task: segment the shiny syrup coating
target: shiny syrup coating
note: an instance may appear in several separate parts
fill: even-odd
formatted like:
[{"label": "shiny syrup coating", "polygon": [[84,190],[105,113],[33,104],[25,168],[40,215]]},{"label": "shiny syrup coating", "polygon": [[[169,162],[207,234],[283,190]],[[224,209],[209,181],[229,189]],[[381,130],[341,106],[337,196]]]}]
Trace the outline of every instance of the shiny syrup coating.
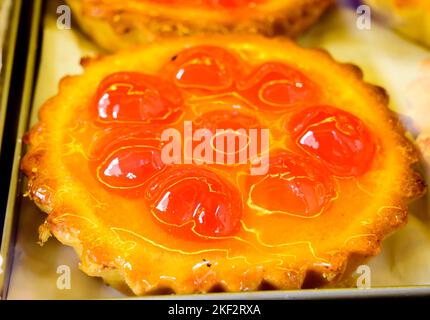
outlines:
[{"label": "shiny syrup coating", "polygon": [[[238,55],[220,47],[201,46],[190,48],[178,53],[153,76],[132,72],[123,72],[110,75],[102,81],[97,91],[94,108],[94,120],[97,125],[109,128],[112,137],[118,132],[119,138],[102,137],[96,140],[107,147],[96,146],[95,175],[104,187],[123,196],[138,198],[163,230],[182,238],[196,239],[229,237],[238,234],[249,215],[262,214],[285,214],[298,218],[312,218],[323,214],[337,198],[335,176],[352,177],[364,174],[370,167],[376,152],[376,144],[371,132],[359,118],[336,107],[321,105],[322,89],[299,69],[276,61],[253,65],[248,64]],[[266,175],[251,176],[247,166],[231,169],[190,164],[165,165],[160,158],[161,143],[147,143],[158,139],[163,129],[180,127],[184,120],[191,120],[196,128],[204,128],[213,133],[218,129],[230,129],[229,134],[237,134],[238,130],[270,128],[276,119],[284,119],[284,128],[271,132],[270,141],[279,149],[268,152],[270,166]],[[286,146],[279,148],[286,138],[298,149],[293,154]],[[239,176],[246,176],[244,185],[237,183]],[[127,129],[133,138],[127,138]]]}]

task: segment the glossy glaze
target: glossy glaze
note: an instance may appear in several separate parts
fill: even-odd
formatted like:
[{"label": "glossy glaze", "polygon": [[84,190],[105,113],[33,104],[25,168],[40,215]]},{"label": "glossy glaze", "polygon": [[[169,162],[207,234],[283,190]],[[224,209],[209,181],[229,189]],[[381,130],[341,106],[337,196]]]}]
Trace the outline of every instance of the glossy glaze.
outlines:
[{"label": "glossy glaze", "polygon": [[[91,146],[93,157],[90,166],[95,176],[105,189],[137,202],[146,211],[150,211],[154,221],[163,230],[180,238],[196,241],[234,236],[253,239],[246,224],[269,228],[270,219],[262,220],[269,215],[283,215],[299,218],[316,218],[325,213],[338,198],[338,185],[335,181],[335,176],[352,178],[365,174],[372,164],[376,151],[376,145],[371,132],[362,121],[352,114],[332,106],[320,105],[324,91],[302,71],[280,62],[269,61],[259,65],[251,65],[237,55],[218,47],[203,46],[184,50],[171,58],[155,77],[135,72],[123,72],[110,75],[102,81],[96,94],[90,117],[99,133],[92,138]],[[271,158],[268,173],[260,177],[249,175],[249,164],[240,166],[215,165],[164,165],[159,156],[164,143],[160,139],[162,129],[173,128],[184,131],[184,120],[192,121],[195,127],[207,129],[214,134],[217,129],[230,129],[225,135],[237,135],[240,129],[270,129],[271,149],[263,151]],[[217,144],[212,147],[217,151]]]}]

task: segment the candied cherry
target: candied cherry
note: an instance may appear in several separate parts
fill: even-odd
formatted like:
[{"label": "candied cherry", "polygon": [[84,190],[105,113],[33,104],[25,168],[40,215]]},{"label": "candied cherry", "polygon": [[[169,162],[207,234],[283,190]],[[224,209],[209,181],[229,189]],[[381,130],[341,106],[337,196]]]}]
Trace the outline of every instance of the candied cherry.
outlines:
[{"label": "candied cherry", "polygon": [[248,181],[249,198],[248,203],[260,210],[277,213],[283,213],[303,217],[312,217],[321,213],[330,203],[336,195],[333,181],[327,168],[320,165],[311,159],[287,152],[277,152],[270,160],[270,165],[268,174],[264,176],[249,176]]},{"label": "candied cherry", "polygon": [[159,149],[152,146],[139,146],[133,145],[119,148],[110,154],[97,168],[97,176],[100,182],[113,189],[127,189],[136,188],[143,185],[146,181],[161,170],[164,166],[161,158],[161,154]]},{"label": "candied cherry", "polygon": [[343,177],[363,175],[370,168],[376,151],[376,145],[371,132],[365,124],[359,118],[345,111],[329,106],[316,106],[304,110],[292,116],[287,125],[287,129],[294,137],[299,147],[309,154],[314,156],[321,160],[335,175]]},{"label": "candied cherry", "polygon": [[161,74],[174,82],[180,88],[187,89],[204,90],[207,94],[207,91],[214,93],[227,91],[232,88],[234,82],[235,76],[239,71],[240,60],[234,55],[228,51],[219,47],[207,46],[198,46],[183,51],[176,55],[162,70]]},{"label": "candied cherry", "polygon": [[238,92],[257,108],[260,108],[272,111],[285,111],[285,109],[307,104],[317,100],[319,96],[319,89],[311,80],[299,71],[282,63],[274,62],[269,62],[260,66],[243,79],[238,84]]},{"label": "candied cherry", "polygon": [[118,72],[110,75],[103,79],[98,88],[96,96],[96,103],[98,119],[104,122],[126,122],[153,123],[157,124],[162,123],[168,123],[176,120],[181,113],[183,102],[181,94],[177,88],[171,83],[160,78],[136,72]]},{"label": "candied cherry", "polygon": [[152,179],[150,184],[146,193],[146,197],[152,212],[157,219],[165,224],[180,227],[191,222],[192,228],[186,230],[188,235],[191,229],[200,236],[215,237],[231,236],[238,231],[242,214],[242,202],[238,190],[213,172],[202,168],[187,166],[178,166],[164,172]]}]

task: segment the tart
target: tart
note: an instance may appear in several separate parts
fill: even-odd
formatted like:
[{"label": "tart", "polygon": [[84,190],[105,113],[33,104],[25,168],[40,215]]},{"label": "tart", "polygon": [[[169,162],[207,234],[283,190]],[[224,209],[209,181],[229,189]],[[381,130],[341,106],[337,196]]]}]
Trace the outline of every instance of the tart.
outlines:
[{"label": "tart", "polygon": [[430,46],[430,2],[427,0],[364,0],[367,4],[371,5],[374,10],[383,17],[390,25],[401,33],[427,46]]},{"label": "tart", "polygon": [[[383,89],[364,83],[359,68],[334,61],[325,51],[301,48],[286,39],[267,39],[256,36],[220,36],[211,38],[189,37],[161,42],[111,56],[83,60],[84,74],[64,78],[60,83],[58,94],[45,103],[40,112],[40,120],[25,137],[29,149],[22,161],[22,169],[28,178],[28,196],[49,216],[39,230],[42,244],[53,234],[61,243],[73,247],[79,256],[81,269],[89,275],[101,277],[116,287],[126,284],[136,296],[168,290],[179,294],[218,291],[245,291],[263,289],[292,289],[340,286],[348,280],[357,266],[378,253],[382,239],[407,222],[407,201],[422,195],[425,187],[421,177],[410,168],[418,159],[415,149],[409,141],[396,116],[387,107],[387,97]],[[232,149],[223,148],[223,141],[229,146],[245,134],[245,144],[234,144]],[[249,157],[239,157],[243,148]]]},{"label": "tart", "polygon": [[290,36],[296,36],[311,26],[330,6],[334,4],[335,0],[133,0],[129,1],[113,0],[67,0],[81,28],[103,48],[109,51],[113,51],[139,43],[144,44],[164,37],[204,34],[211,35],[215,34],[238,33],[244,34],[259,33],[268,36],[283,34]]}]

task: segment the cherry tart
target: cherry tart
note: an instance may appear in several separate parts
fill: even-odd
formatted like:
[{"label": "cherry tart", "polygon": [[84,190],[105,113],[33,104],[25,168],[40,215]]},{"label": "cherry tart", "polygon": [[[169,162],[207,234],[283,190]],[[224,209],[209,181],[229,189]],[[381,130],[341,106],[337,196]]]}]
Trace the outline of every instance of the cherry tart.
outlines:
[{"label": "cherry tart", "polygon": [[22,169],[28,178],[28,195],[49,216],[39,230],[42,243],[52,234],[65,245],[72,246],[80,257],[82,270],[92,276],[102,277],[117,288],[125,284],[137,295],[168,291],[182,294],[199,292],[313,288],[344,285],[357,266],[378,253],[383,237],[407,223],[407,201],[423,194],[425,187],[420,176],[410,168],[418,159],[397,118],[387,107],[387,96],[381,88],[364,83],[359,69],[351,65],[338,63],[322,50],[303,49],[286,40],[271,40],[258,37],[221,36],[212,38],[192,37],[166,41],[112,56],[82,61],[85,70],[82,75],[66,77],[61,81],[58,94],[47,102],[40,111],[40,120],[26,136],[29,148],[22,162]]},{"label": "cherry tart", "polygon": [[84,32],[90,36],[103,48],[109,51],[114,51],[137,44],[144,44],[167,37],[205,34],[209,35],[234,33],[247,34],[253,34],[257,33],[267,36],[281,35],[296,36],[314,24],[323,13],[334,4],[336,0],[131,0],[127,1],[119,0],[67,0],[73,11],[74,15]]}]

